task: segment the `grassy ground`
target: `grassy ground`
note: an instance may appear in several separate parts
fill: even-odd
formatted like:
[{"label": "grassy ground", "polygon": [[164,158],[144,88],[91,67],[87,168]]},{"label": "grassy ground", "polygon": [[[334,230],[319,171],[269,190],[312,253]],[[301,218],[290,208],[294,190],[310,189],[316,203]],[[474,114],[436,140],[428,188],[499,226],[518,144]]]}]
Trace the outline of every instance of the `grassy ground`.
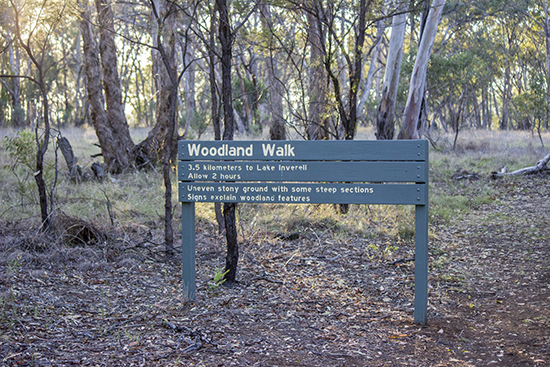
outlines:
[{"label": "grassy ground", "polygon": [[[538,137],[527,132],[503,132],[465,131],[461,135],[455,150],[452,149],[452,135],[434,134],[434,140],[437,147],[430,152],[430,178],[431,182],[430,209],[433,218],[448,221],[473,207],[494,201],[495,195],[491,187],[483,180],[464,188],[460,181],[453,180],[453,175],[464,171],[474,173],[484,177],[505,167],[510,171],[535,164],[546,152]],[[91,181],[74,185],[65,174],[67,168],[59,152],[57,165],[59,174],[55,179],[55,149],[53,143],[48,153],[46,177],[50,188],[54,187],[54,208],[68,216],[82,219],[102,228],[119,227],[145,226],[153,230],[161,230],[160,225],[163,212],[163,191],[161,175],[154,172],[136,172],[111,178],[101,183]],[[267,230],[271,232],[297,231],[313,221],[336,222],[342,233],[355,233],[363,236],[383,232],[408,236],[412,230],[411,208],[391,206],[372,206],[354,207],[347,217],[339,217],[329,205],[310,207],[283,205],[272,207],[268,205],[242,205],[240,210],[241,226],[254,231]],[[0,176],[4,189],[1,193],[0,220],[12,221],[25,219],[37,225],[39,211],[37,194],[32,174],[33,154],[18,158],[20,162],[30,162],[26,165],[19,163],[17,157],[10,157],[5,144],[0,145]],[[94,160],[90,156],[100,151],[95,145],[97,139],[92,129],[61,131],[72,143],[80,165],[89,168]],[[206,222],[213,222],[215,217],[210,204],[199,204],[198,217]],[[373,132],[369,129],[360,129],[358,139],[373,138]],[[136,130],[131,133],[136,141],[145,138],[146,130]],[[14,137],[14,131],[0,131],[3,136]],[[550,147],[550,134],[543,135],[543,139]],[[390,219],[394,224],[389,228],[381,223]],[[177,184],[174,176],[173,189],[177,193]],[[174,207],[177,208],[177,198],[174,196]],[[175,212],[176,220],[180,212]]]}]

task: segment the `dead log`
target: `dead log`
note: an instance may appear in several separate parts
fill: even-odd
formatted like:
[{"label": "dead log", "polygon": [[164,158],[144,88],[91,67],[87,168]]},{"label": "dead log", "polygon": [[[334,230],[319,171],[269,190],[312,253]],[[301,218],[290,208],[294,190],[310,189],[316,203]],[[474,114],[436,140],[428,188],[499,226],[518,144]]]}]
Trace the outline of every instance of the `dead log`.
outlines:
[{"label": "dead log", "polygon": [[60,149],[66,162],[69,172],[69,178],[76,180],[81,180],[83,173],[81,167],[77,164],[78,160],[75,156],[71,145],[67,138],[63,137],[59,137],[57,142]]},{"label": "dead log", "polygon": [[511,172],[492,172],[492,178],[496,178],[506,176],[514,176],[529,175],[541,173],[546,170],[550,170],[547,165],[550,160],[550,152],[534,166],[524,168]]}]

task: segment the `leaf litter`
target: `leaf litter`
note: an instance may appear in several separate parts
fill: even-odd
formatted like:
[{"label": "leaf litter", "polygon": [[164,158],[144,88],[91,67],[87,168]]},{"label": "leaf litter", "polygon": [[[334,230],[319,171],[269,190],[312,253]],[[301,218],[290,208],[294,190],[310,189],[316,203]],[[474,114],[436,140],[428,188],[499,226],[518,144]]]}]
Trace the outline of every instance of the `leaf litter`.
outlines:
[{"label": "leaf litter", "polygon": [[[189,303],[182,295],[180,262],[165,259],[163,247],[147,233],[100,233],[95,227],[83,241],[57,243],[55,238],[37,237],[25,222],[7,223],[0,232],[0,364],[10,366],[305,366],[550,366],[550,287],[550,234],[548,218],[550,189],[545,176],[493,182],[500,199],[469,211],[462,220],[451,224],[432,219],[431,227],[428,325],[413,324],[414,284],[414,239],[399,239],[383,233],[365,239],[355,234],[335,236],[335,226],[314,227],[294,235],[251,232],[241,239],[238,283],[211,287],[214,271],[224,264],[224,240],[214,232],[214,226],[197,227],[197,300]],[[395,251],[383,252],[389,242]]]}]

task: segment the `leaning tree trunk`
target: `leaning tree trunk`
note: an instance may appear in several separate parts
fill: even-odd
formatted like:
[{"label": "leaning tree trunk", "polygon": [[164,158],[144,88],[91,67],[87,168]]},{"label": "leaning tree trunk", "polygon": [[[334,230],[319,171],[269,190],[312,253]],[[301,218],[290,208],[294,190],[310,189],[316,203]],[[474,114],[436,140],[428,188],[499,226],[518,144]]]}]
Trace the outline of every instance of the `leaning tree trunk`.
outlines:
[{"label": "leaning tree trunk", "polygon": [[378,140],[393,140],[395,129],[395,109],[403,51],[403,46],[406,27],[406,15],[403,11],[403,5],[398,8],[399,14],[394,15],[392,22],[392,28],[383,85],[382,98],[378,110],[376,125],[377,129],[376,136]]},{"label": "leaning tree trunk", "polygon": [[446,0],[434,0],[428,15],[420,44],[417,52],[417,56],[411,77],[409,92],[399,135],[398,139],[416,139],[420,138],[418,128],[418,124],[424,93],[426,79],[426,75],[428,64],[444,5]]}]

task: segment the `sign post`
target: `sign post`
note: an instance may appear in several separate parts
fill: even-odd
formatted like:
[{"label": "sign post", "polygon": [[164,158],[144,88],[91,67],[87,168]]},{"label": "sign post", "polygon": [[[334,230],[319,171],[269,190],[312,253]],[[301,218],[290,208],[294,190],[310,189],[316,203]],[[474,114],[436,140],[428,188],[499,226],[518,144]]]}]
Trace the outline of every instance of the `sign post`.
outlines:
[{"label": "sign post", "polygon": [[184,292],[190,300],[196,297],[195,275],[195,202],[295,203],[311,204],[318,203],[415,205],[415,322],[425,324],[427,312],[428,246],[428,142],[424,140],[380,141],[183,141],[179,142],[178,156],[179,200],[182,204],[183,258],[183,282]]}]

